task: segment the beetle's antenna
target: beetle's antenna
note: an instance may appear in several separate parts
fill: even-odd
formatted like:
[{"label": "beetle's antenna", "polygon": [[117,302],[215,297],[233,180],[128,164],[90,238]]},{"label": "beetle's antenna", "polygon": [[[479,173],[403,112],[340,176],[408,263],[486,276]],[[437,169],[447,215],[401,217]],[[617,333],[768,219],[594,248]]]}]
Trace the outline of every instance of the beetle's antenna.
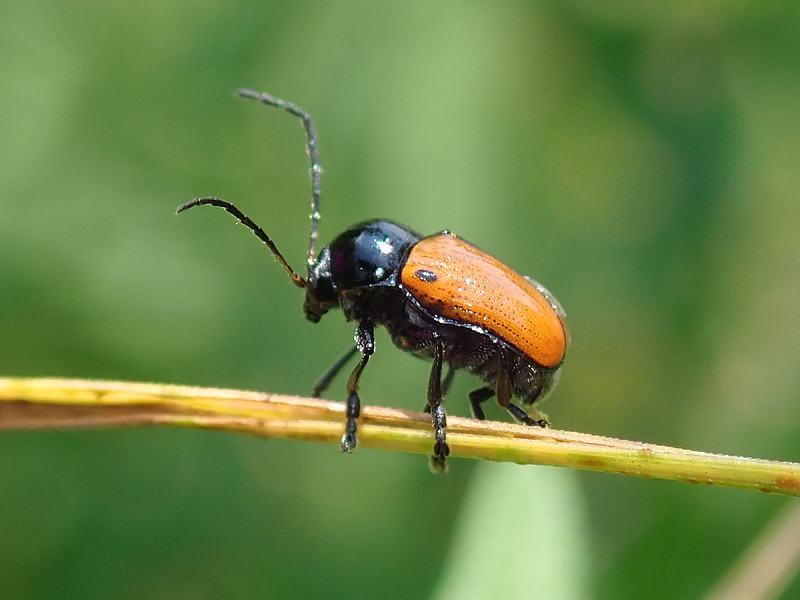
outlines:
[{"label": "beetle's antenna", "polygon": [[299,287],[304,287],[308,284],[305,279],[297,274],[286,261],[274,243],[259,225],[255,223],[235,206],[231,203],[217,198],[200,198],[191,201],[178,207],[176,213],[180,213],[196,206],[205,205],[212,205],[222,208],[232,215],[241,223],[249,228],[273,253],[277,259],[291,276],[293,283]]},{"label": "beetle's antenna", "polygon": [[310,172],[312,195],[310,219],[311,223],[309,238],[309,245],[306,264],[309,270],[314,266],[315,243],[317,238],[317,230],[320,217],[319,207],[320,203],[320,179],[322,171],[318,158],[317,149],[317,141],[314,131],[311,116],[295,104],[281,100],[265,93],[260,93],[245,89],[239,89],[236,93],[239,97],[260,102],[283,110],[301,119],[307,138],[307,152],[310,162]]}]

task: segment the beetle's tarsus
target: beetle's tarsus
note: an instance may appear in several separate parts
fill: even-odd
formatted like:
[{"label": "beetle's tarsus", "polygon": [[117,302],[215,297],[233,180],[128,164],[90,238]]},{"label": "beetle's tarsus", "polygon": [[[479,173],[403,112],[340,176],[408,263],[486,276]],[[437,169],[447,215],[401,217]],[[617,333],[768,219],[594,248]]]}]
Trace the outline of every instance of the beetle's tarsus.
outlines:
[{"label": "beetle's tarsus", "polygon": [[[341,449],[343,453],[351,453],[353,449],[357,446],[357,439],[356,434],[354,429],[352,432],[349,431],[344,434],[341,441]],[[351,420],[348,420],[348,428],[351,422],[355,430],[355,421]]]},{"label": "beetle's tarsus", "polygon": [[430,377],[428,391],[428,406],[430,410],[431,420],[434,430],[435,443],[431,460],[431,469],[435,472],[447,472],[447,457],[450,452],[449,447],[446,442],[446,414],[441,402],[443,398],[442,387],[442,365],[444,358],[444,345],[438,338],[435,342],[435,349],[433,357],[433,364]]},{"label": "beetle's tarsus", "polygon": [[430,467],[432,472],[438,474],[447,472],[448,468],[447,456],[450,454],[449,446],[444,442],[437,442],[434,446],[434,453],[430,460]]}]

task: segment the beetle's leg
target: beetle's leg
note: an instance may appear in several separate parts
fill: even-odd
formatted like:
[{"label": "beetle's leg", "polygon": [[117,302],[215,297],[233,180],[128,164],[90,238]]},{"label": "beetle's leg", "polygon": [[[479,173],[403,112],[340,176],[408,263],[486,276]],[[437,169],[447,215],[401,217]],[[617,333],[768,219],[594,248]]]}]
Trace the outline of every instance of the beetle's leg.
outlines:
[{"label": "beetle's leg", "polygon": [[474,419],[485,420],[486,417],[481,404],[495,395],[495,390],[489,387],[484,387],[472,391],[469,395],[469,399]]},{"label": "beetle's leg", "polygon": [[358,395],[358,388],[361,375],[370,357],[374,351],[374,343],[373,324],[369,322],[361,322],[355,332],[355,348],[362,353],[361,359],[351,373],[347,385],[348,397],[346,405],[346,423],[345,432],[342,438],[341,447],[343,452],[349,452],[356,447],[357,443],[356,433],[357,429],[356,419],[360,416],[360,399]]},{"label": "beetle's leg", "polygon": [[521,408],[511,402],[511,392],[509,380],[509,376],[503,356],[502,351],[498,351],[498,359],[496,383],[495,391],[498,404],[504,408],[511,414],[514,419],[523,424],[531,426],[549,427],[549,423],[545,420],[541,419],[533,419]]},{"label": "beetle's leg", "polygon": [[455,369],[449,364],[448,370],[445,376],[442,381],[442,390],[443,398],[447,396],[449,392],[451,386],[455,375]]},{"label": "beetle's leg", "polygon": [[341,356],[326,370],[313,387],[312,393],[312,397],[317,398],[326,391],[332,381],[348,361],[358,352],[358,348],[355,345],[350,348]]},{"label": "beetle's leg", "polygon": [[442,389],[442,367],[444,350],[443,343],[436,338],[433,361],[428,390],[428,404],[430,408],[432,424],[434,428],[435,440],[433,452],[431,459],[431,469],[435,472],[445,472],[447,468],[447,457],[450,451],[446,441],[445,429],[446,425],[446,413],[441,403],[443,398]]},{"label": "beetle's leg", "polygon": [[[455,369],[449,364],[448,370],[445,376],[442,380],[442,396],[443,398],[447,396],[453,380],[455,373]],[[431,409],[430,405],[427,400],[423,410],[426,413],[430,413]]]}]

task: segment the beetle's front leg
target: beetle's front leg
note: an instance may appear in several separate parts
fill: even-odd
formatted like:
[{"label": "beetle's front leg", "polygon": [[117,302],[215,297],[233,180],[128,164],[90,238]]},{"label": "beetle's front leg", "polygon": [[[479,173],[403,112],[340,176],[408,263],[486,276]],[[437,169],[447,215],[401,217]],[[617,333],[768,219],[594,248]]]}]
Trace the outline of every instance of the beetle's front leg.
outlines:
[{"label": "beetle's front leg", "polygon": [[362,355],[361,359],[350,375],[347,386],[348,397],[346,405],[346,421],[345,432],[342,438],[341,447],[343,452],[350,452],[357,446],[357,425],[356,421],[360,414],[360,399],[358,395],[359,379],[370,357],[374,351],[374,327],[371,322],[363,321],[358,324],[354,337],[355,346]]}]

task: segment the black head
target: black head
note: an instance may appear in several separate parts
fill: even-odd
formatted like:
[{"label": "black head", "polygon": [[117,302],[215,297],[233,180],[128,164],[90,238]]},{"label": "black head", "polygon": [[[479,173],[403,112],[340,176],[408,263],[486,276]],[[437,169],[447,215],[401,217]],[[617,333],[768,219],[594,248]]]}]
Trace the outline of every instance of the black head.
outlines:
[{"label": "black head", "polygon": [[411,247],[421,239],[420,235],[404,226],[388,220],[373,220],[352,226],[339,235],[322,250],[316,262],[310,269],[306,287],[305,314],[308,319],[317,322],[325,312],[339,304],[343,293],[377,287],[395,286],[399,272],[406,260]]}]

